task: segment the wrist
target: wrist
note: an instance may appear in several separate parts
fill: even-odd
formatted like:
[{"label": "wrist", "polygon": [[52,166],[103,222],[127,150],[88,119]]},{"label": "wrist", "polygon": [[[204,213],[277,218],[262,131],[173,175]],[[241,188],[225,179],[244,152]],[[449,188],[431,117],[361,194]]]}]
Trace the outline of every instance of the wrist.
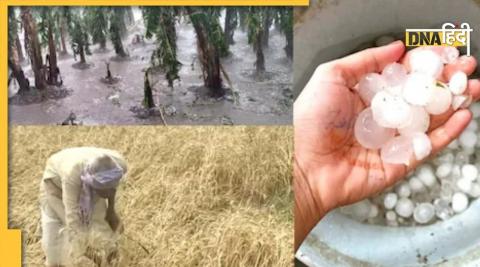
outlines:
[{"label": "wrist", "polygon": [[294,157],[293,172],[293,181],[295,201],[294,213],[295,223],[295,250],[299,249],[298,248],[309,233],[327,212],[322,203],[315,196],[314,187],[312,186],[311,179],[302,167],[297,158]]}]

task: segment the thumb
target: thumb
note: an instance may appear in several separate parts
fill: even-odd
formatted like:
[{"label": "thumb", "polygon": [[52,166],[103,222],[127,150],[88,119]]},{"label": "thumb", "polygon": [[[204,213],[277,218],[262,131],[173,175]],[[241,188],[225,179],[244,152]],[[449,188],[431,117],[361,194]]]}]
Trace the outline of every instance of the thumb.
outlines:
[{"label": "thumb", "polygon": [[405,47],[402,41],[399,40],[387,45],[379,47],[367,49],[337,60],[330,62],[340,67],[344,72],[347,86],[352,87],[356,85],[365,74],[373,72],[381,72],[385,66],[391,63],[399,61],[405,51]]}]

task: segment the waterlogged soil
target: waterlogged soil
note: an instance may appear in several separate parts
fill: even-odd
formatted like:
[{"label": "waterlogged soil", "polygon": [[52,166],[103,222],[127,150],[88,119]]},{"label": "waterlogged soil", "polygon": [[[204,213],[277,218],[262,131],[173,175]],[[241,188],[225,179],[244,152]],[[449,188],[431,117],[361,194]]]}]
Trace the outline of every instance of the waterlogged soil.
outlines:
[{"label": "waterlogged soil", "polygon": [[[9,119],[12,124],[57,124],[62,122],[73,112],[79,122],[85,125],[114,124],[204,124],[291,124],[293,99],[292,92],[292,64],[285,54],[285,36],[272,28],[270,35],[269,47],[265,49],[266,72],[258,76],[255,72],[255,55],[253,49],[247,42],[247,33],[237,29],[234,36],[235,44],[230,47],[231,55],[221,60],[222,64],[230,79],[231,83],[223,79],[227,94],[223,97],[213,99],[203,84],[201,69],[197,56],[196,36],[191,24],[181,23],[177,25],[177,33],[178,59],[182,64],[179,75],[181,80],[174,83],[173,89],[169,87],[162,71],[151,71],[150,76],[156,108],[149,111],[142,108],[144,77],[144,70],[150,66],[150,56],[156,45],[154,40],[145,40],[145,43],[137,44],[131,43],[135,34],[143,34],[143,27],[140,23],[130,29],[129,36],[122,41],[130,57],[120,58],[116,56],[110,43],[104,51],[92,45],[92,55],[87,56],[87,65],[82,65],[70,55],[59,56],[59,66],[63,80],[63,87],[48,87],[48,93],[39,93],[35,90],[31,101],[17,94],[18,85],[13,81],[9,88]],[[28,63],[24,63],[24,70],[33,85],[33,73]],[[110,62],[110,68],[113,78],[106,79],[106,62]],[[37,97],[45,95],[52,97]]]}]

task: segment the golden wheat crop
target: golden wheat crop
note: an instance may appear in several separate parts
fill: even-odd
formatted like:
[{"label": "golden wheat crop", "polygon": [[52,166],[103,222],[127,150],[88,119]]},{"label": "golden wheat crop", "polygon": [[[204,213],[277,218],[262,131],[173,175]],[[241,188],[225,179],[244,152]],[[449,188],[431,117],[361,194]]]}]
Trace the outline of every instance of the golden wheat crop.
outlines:
[{"label": "golden wheat crop", "polygon": [[125,156],[129,166],[129,172],[117,195],[118,203],[117,208],[125,226],[125,232],[120,241],[120,266],[291,266],[293,257],[293,233],[291,177],[292,128],[287,126],[277,127],[195,127],[112,126],[104,127],[16,126],[10,128],[9,169],[9,226],[23,230],[24,262],[27,266],[43,266],[44,258],[40,245],[39,212],[38,200],[39,184],[45,162],[49,155],[65,147],[82,146],[99,146],[117,150]]}]

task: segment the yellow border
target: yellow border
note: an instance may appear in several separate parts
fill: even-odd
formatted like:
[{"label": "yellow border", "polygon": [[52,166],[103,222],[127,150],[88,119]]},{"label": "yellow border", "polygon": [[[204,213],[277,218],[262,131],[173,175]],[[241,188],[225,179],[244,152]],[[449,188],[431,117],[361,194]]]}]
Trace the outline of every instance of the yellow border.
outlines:
[{"label": "yellow border", "polygon": [[130,1],[94,0],[3,0],[7,5],[14,6],[12,5],[18,6],[22,5],[27,6],[63,6],[67,5],[72,6],[113,6],[111,5],[120,6],[149,6],[153,5],[160,6],[306,6],[309,4],[309,0],[265,0],[261,1],[255,0],[169,0],[144,0]]},{"label": "yellow border", "polygon": [[[5,88],[4,97],[1,97],[0,104],[1,109],[0,114],[1,118],[0,127],[1,131],[0,136],[0,172],[1,170],[0,179],[0,266],[21,266],[21,249],[22,245],[21,238],[21,230],[9,230],[8,227],[8,95],[7,88]],[[3,2],[0,7],[0,15],[1,23],[0,36],[3,36],[0,46],[1,50],[0,55],[0,84],[4,86],[7,84],[7,43],[8,29],[7,6],[5,2]]]},{"label": "yellow border", "polygon": [[[144,0],[132,1],[132,0],[120,2],[101,0],[75,0],[71,1],[63,0],[0,0],[0,16],[1,22],[0,35],[1,39],[0,44],[0,85],[7,85],[8,67],[7,61],[8,15],[7,17],[8,6],[33,5],[51,6],[58,5],[62,6],[69,5],[96,5],[100,6],[123,5],[132,5],[139,6],[152,5],[201,6],[247,6],[251,5],[260,6],[295,6],[308,5],[309,0],[265,0],[261,1],[255,0],[175,0],[168,1],[162,0]],[[21,266],[22,260],[22,247],[21,230],[8,229],[8,91],[5,87],[4,96],[0,98],[0,116],[1,120],[0,131],[0,226],[0,267]]]}]

